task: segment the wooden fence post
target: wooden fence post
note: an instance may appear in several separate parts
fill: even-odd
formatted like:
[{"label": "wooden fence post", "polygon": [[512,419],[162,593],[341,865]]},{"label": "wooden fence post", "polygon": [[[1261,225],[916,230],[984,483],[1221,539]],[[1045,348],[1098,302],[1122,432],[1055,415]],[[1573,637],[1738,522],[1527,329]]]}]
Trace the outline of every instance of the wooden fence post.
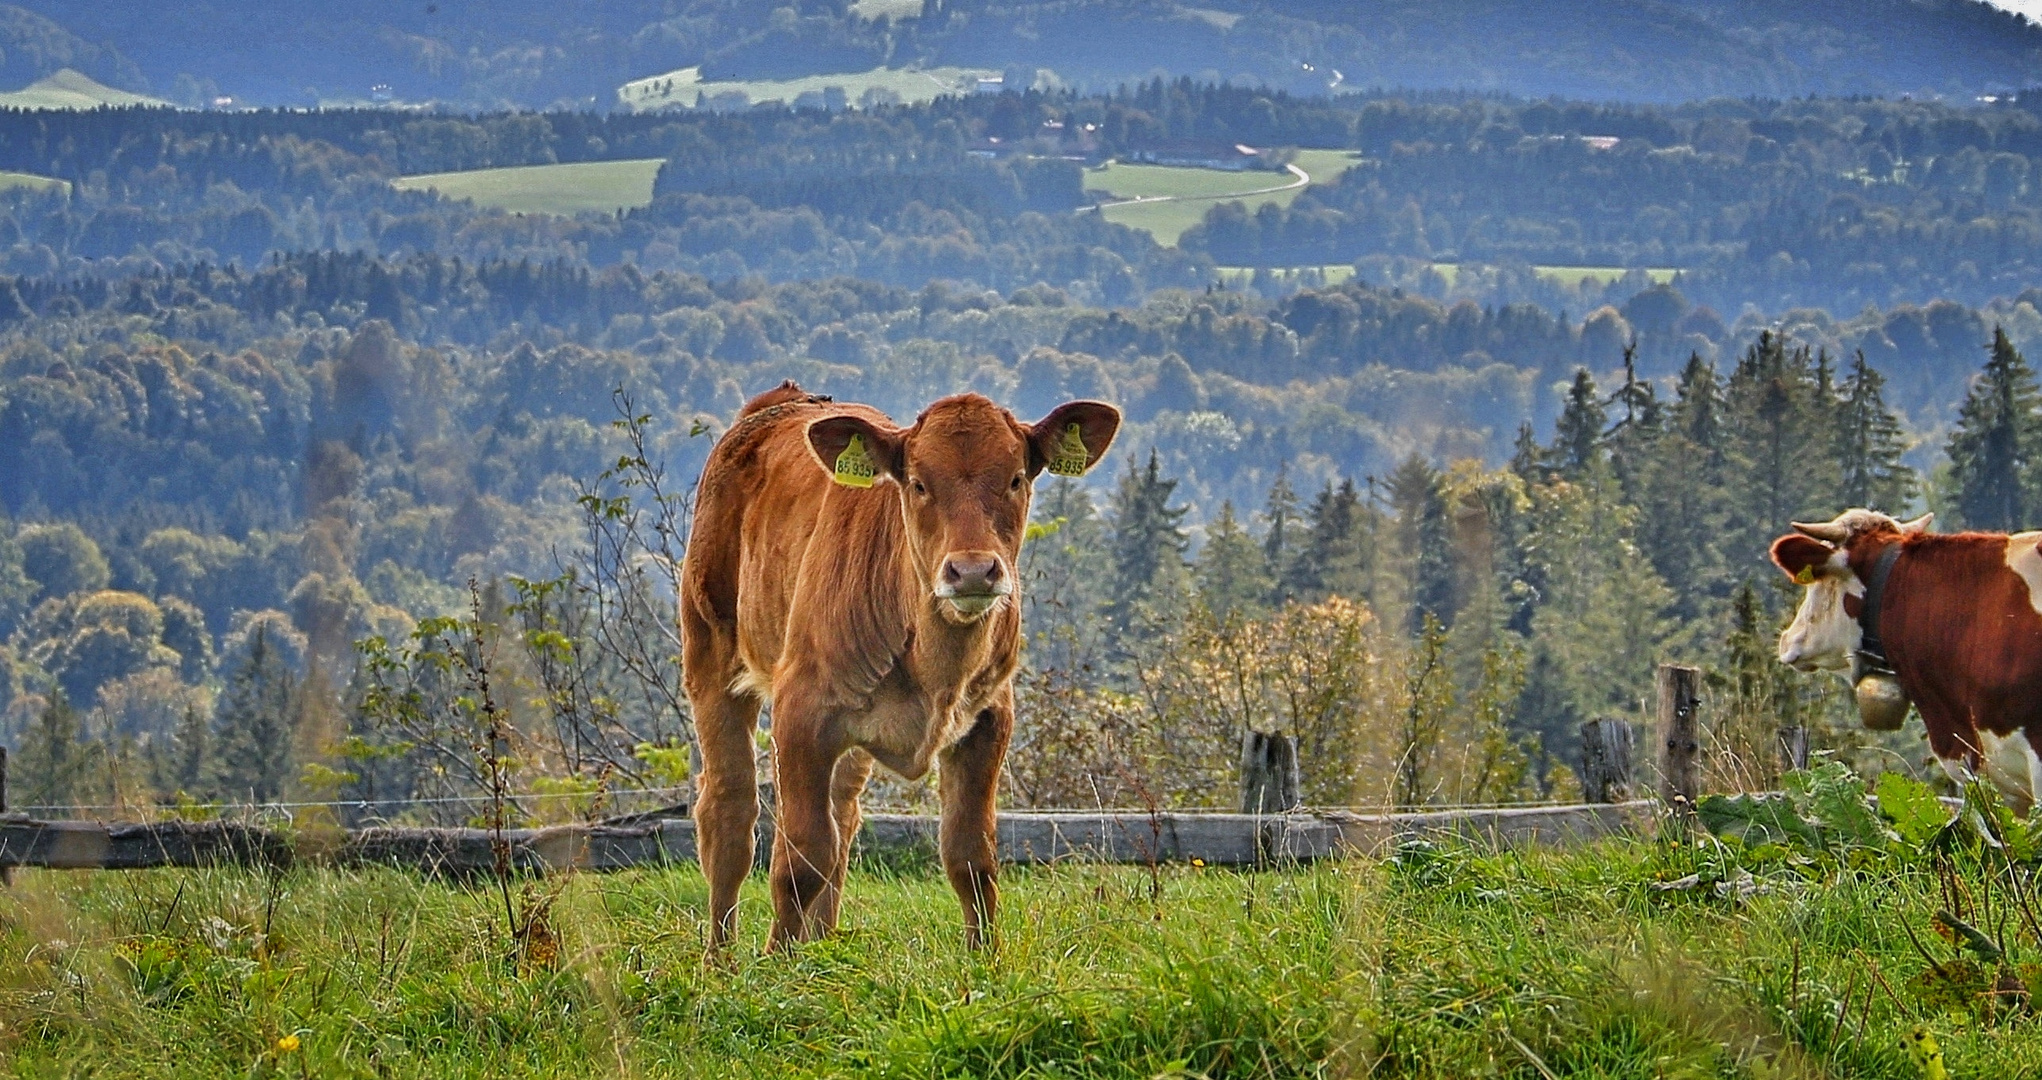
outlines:
[{"label": "wooden fence post", "polygon": [[1596,803],[1616,803],[1629,799],[1633,788],[1633,729],[1629,723],[1620,719],[1598,718],[1583,723],[1581,730],[1582,779],[1585,800]]},{"label": "wooden fence post", "polygon": [[[8,809],[8,752],[6,747],[0,745],[0,817],[4,817]],[[13,867],[0,867],[0,887],[11,887],[13,880]]]},{"label": "wooden fence post", "polygon": [[1781,727],[1778,731],[1778,741],[1783,769],[1787,771],[1804,770],[1808,767],[1809,753],[1809,735],[1806,727],[1796,725]]},{"label": "wooden fence post", "polygon": [[1679,817],[1691,814],[1698,796],[1699,782],[1698,759],[1699,755],[1698,712],[1700,697],[1700,673],[1699,668],[1663,663],[1657,671],[1658,720],[1664,738],[1662,764],[1662,796]]},{"label": "wooden fence post", "polygon": [[1250,730],[1244,733],[1240,771],[1242,812],[1250,814],[1283,813],[1296,808],[1301,803],[1301,778],[1295,740],[1288,736],[1269,734]]}]

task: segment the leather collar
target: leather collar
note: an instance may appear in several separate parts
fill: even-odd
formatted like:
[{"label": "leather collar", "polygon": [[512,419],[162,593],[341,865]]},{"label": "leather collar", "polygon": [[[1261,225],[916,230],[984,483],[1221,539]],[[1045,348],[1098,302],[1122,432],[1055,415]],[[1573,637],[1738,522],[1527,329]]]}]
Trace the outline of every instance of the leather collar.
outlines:
[{"label": "leather collar", "polygon": [[1885,547],[1875,559],[1857,620],[1861,629],[1861,644],[1857,654],[1860,677],[1869,673],[1894,674],[1880,632],[1881,616],[1884,594],[1892,569],[1903,549],[1901,542],[1894,542]]}]

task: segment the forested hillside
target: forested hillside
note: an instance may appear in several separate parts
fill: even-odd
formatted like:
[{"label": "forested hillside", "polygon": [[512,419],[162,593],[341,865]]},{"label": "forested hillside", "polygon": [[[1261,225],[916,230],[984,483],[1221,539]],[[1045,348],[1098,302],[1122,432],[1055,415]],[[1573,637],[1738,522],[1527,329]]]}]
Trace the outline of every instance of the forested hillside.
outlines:
[{"label": "forested hillside", "polygon": [[[1788,4],[1733,0],[1677,4],[1654,0],[1584,0],[1526,5],[1494,0],[1287,0],[1183,5],[1172,0],[929,0],[921,5],[811,0],[783,6],[739,0],[633,0],[590,7],[468,0],[405,4],[230,0],[171,5],[141,20],[124,0],[23,0],[3,32],[24,43],[62,39],[73,44],[30,52],[37,75],[92,62],[102,80],[198,106],[220,93],[251,103],[298,106],[364,100],[380,85],[401,100],[478,107],[608,107],[625,81],[694,66],[713,79],[772,79],[893,67],[956,65],[1005,69],[1023,87],[1039,80],[1101,91],[1158,75],[1230,80],[1304,93],[1392,87],[1666,101],[1721,97],[1881,94],[1970,96],[2042,84],[2042,31],[1977,0],[1801,0]],[[28,11],[50,21],[23,30]],[[8,74],[24,64],[10,45]]]},{"label": "forested hillside", "polygon": [[[0,113],[0,167],[64,181],[0,196],[0,722],[35,805],[142,806],[343,797],[350,812],[457,819],[477,787],[468,678],[514,686],[523,796],[557,801],[554,816],[597,815],[617,791],[673,788],[690,764],[669,609],[694,471],[745,398],[784,379],[908,417],[937,395],[977,389],[1032,419],[1069,397],[1105,398],[1126,411],[1120,448],[1089,485],[1044,483],[1028,565],[1029,672],[1011,798],[1220,801],[1243,726],[1288,730],[1315,748],[1314,800],[1487,801],[1566,791],[1579,720],[1638,711],[1656,658],[1707,664],[1744,763],[1770,761],[1768,723],[1792,715],[1833,736],[1843,715],[1833,690],[1775,668],[1766,644],[1789,597],[1763,552],[1785,523],[1857,504],[1940,511],[1949,525],[2020,526],[2042,509],[2042,399],[2021,352],[2042,347],[2042,278],[2025,237],[2041,204],[2042,120],[2022,101],[1983,109],[1873,100],[1618,107],[1462,97],[1316,99],[1156,81],[1116,95],[1000,94],[848,113],[772,108],[725,114],[411,116],[384,111]],[[1249,216],[1222,200],[1176,249],[1087,211],[1085,164],[1048,151],[1084,130],[1102,157],[1167,136],[1358,150],[1345,176]],[[392,187],[396,176],[516,165],[663,160],[651,205],[620,213],[514,215]],[[1570,281],[1538,263],[1605,260]]]}]

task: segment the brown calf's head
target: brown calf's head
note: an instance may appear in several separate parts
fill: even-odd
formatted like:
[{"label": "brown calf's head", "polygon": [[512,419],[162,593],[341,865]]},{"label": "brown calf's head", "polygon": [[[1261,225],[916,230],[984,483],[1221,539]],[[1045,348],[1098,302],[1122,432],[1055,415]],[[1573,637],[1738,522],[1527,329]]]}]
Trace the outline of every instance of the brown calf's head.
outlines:
[{"label": "brown calf's head", "polygon": [[1870,561],[1870,550],[1926,529],[1933,520],[1932,514],[1905,523],[1874,511],[1854,508],[1825,523],[1793,523],[1794,532],[1778,538],[1771,547],[1771,558],[1794,582],[1804,587],[1803,601],[1779,641],[1779,661],[1803,671],[1827,670],[1850,671],[1863,639],[1857,608],[1867,589],[1852,566]]},{"label": "brown calf's head", "polygon": [[1062,475],[1081,475],[1106,454],[1121,419],[1117,408],[1097,401],[1073,401],[1057,407],[1035,424],[1025,424],[988,399],[973,393],[944,398],[927,407],[912,428],[903,429],[854,415],[827,416],[810,423],[807,437],[817,461],[841,483],[855,488],[890,482],[900,485],[902,513],[914,568],[945,617],[960,623],[982,618],[1014,593],[1015,565],[1028,517],[1033,481],[1045,468]]}]

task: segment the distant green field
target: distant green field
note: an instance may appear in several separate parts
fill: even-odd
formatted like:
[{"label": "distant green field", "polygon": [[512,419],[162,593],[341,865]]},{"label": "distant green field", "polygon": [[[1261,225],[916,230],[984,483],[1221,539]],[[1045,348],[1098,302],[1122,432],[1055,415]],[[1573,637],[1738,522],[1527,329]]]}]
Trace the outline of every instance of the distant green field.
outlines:
[{"label": "distant green field", "polygon": [[57,110],[83,110],[106,106],[169,106],[170,102],[108,87],[74,70],[65,68],[18,91],[0,93],[0,109]]},{"label": "distant green field", "polygon": [[[1590,281],[1605,285],[1621,279],[1632,268],[1617,267],[1560,266],[1539,265],[1532,268],[1540,275],[1571,287]],[[1644,273],[1656,284],[1667,284],[1681,271],[1677,268],[1645,268]],[[1455,283],[1460,265],[1453,263],[1433,263],[1433,269],[1444,277],[1450,287]]]},{"label": "distant green field", "polygon": [[[1150,232],[1163,246],[1175,246],[1184,231],[1201,221],[1214,203],[1235,196],[1294,183],[1288,173],[1124,164],[1116,162],[1086,173],[1085,188],[1123,199],[1153,199],[1158,200],[1107,207],[1101,211],[1109,221]],[[1317,184],[1335,179],[1355,160],[1351,152],[1339,150],[1300,150],[1295,163]],[[1287,206],[1301,188],[1246,195],[1241,199],[1251,210],[1268,203]]]},{"label": "distant green field", "polygon": [[[1271,272],[1279,280],[1291,279],[1309,271],[1316,270],[1326,285],[1339,285],[1354,278],[1354,267],[1349,264],[1332,264],[1313,267],[1298,267],[1272,268]],[[1231,285],[1242,285],[1251,282],[1258,268],[1253,267],[1223,266],[1217,269],[1222,279]]]},{"label": "distant green field", "polygon": [[791,103],[802,93],[823,91],[832,87],[841,88],[854,106],[869,88],[891,91],[904,102],[925,102],[940,96],[973,92],[980,77],[998,74],[997,70],[950,67],[930,68],[876,68],[867,72],[817,75],[788,80],[702,82],[699,67],[690,67],[625,83],[618,91],[619,103],[632,110],[654,110],[669,107],[695,107],[703,95],[713,96],[738,90],[753,104],[775,101]]},{"label": "distant green field", "polygon": [[0,171],[0,192],[28,188],[69,193],[71,186],[67,181],[24,173]]},{"label": "distant green field", "polygon": [[861,18],[876,19],[887,17],[898,19],[920,17],[923,5],[922,0],[855,0],[849,7],[850,11]]},{"label": "distant green field", "polygon": [[391,181],[400,191],[432,190],[449,199],[468,199],[480,206],[520,213],[572,214],[591,211],[604,212],[642,207],[651,202],[653,182],[663,161],[657,158],[488,169],[401,177]]}]

